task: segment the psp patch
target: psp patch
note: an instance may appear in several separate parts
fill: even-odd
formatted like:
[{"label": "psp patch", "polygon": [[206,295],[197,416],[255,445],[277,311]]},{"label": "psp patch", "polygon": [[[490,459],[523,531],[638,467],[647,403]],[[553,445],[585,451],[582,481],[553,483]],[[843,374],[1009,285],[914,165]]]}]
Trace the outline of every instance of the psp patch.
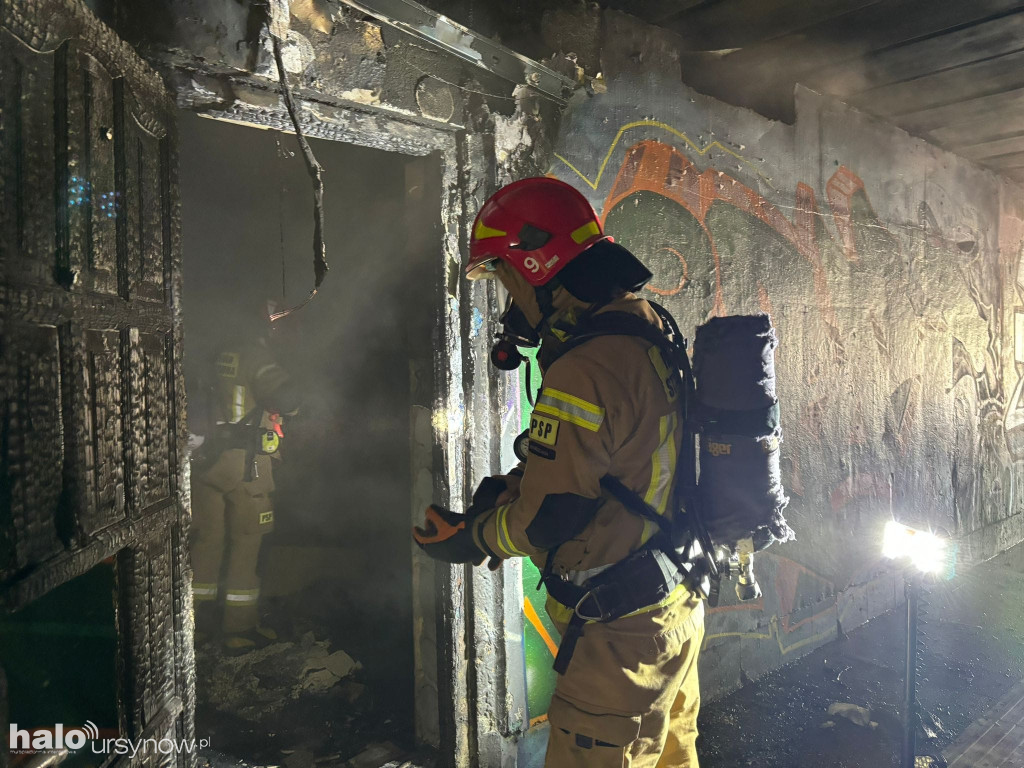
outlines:
[{"label": "psp patch", "polygon": [[559,426],[560,421],[533,413],[531,416],[531,423],[529,436],[531,444],[535,442],[550,446],[556,445]]},{"label": "psp patch", "polygon": [[259,517],[259,524],[262,525],[272,523],[274,519],[274,514],[272,510],[260,512]]}]

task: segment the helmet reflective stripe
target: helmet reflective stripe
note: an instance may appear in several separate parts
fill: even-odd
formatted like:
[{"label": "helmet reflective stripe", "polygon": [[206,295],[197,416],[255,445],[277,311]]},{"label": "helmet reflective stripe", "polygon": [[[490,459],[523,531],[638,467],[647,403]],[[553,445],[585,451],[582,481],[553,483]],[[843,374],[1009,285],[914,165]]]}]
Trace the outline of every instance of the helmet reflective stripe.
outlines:
[{"label": "helmet reflective stripe", "polygon": [[228,590],[225,595],[225,599],[228,604],[247,604],[257,602],[259,597],[259,589],[251,590]]},{"label": "helmet reflective stripe", "polygon": [[575,243],[581,244],[593,237],[602,235],[598,223],[593,221],[585,224],[572,232],[570,236]]},{"label": "helmet reflective stripe", "polygon": [[474,240],[482,240],[497,237],[505,236],[507,233],[501,230],[496,229],[486,226],[482,220],[478,220],[474,229],[473,236]]},{"label": "helmet reflective stripe", "polygon": [[232,413],[231,422],[234,423],[241,421],[245,414],[246,387],[239,385],[234,385],[233,390]]}]

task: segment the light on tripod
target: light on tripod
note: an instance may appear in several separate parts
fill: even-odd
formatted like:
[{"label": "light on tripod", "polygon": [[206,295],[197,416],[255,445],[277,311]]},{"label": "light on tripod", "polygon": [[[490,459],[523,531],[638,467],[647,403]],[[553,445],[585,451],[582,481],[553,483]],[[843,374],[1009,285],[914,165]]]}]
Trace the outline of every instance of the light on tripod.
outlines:
[{"label": "light on tripod", "polygon": [[904,571],[906,601],[906,622],[907,630],[905,650],[903,726],[903,738],[900,757],[900,768],[915,768],[919,763],[916,746],[920,715],[917,700],[917,689],[919,654],[923,647],[919,642],[919,616],[924,584],[935,579],[950,579],[954,576],[957,545],[946,537],[924,530],[918,529],[890,520],[885,526],[882,550],[885,557],[895,560],[910,560],[915,570],[910,572]]},{"label": "light on tripod", "polygon": [[951,561],[949,542],[932,532],[916,529],[891,520],[885,526],[883,541],[883,556],[892,559],[909,559],[917,569],[926,574],[940,574],[950,569]]}]

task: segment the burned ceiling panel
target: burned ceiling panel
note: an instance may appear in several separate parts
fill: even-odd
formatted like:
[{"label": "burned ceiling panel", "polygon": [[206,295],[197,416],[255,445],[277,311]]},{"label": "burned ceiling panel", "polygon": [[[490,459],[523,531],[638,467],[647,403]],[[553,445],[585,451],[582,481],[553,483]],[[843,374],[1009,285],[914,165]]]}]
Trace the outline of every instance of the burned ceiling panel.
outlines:
[{"label": "burned ceiling panel", "polygon": [[[509,74],[495,70],[494,56],[521,64],[514,78],[561,92],[572,83],[491,43],[485,54],[473,47],[480,42],[475,36],[465,48],[484,63],[455,55],[442,30],[437,32],[438,41],[420,33],[419,25],[404,25],[383,13],[374,14],[334,0],[297,0],[285,5],[287,23],[283,32],[282,59],[293,89],[308,104],[343,107],[445,130],[458,130],[477,118],[476,112],[514,114],[517,101]],[[248,106],[272,108],[279,104],[276,89],[278,78],[269,35],[267,5],[231,0],[185,0],[184,4],[160,0],[146,5],[119,1],[104,16],[105,20],[159,68],[184,107],[222,112],[234,110],[241,99]],[[526,79],[535,74],[537,82]]]},{"label": "burned ceiling panel", "polygon": [[495,3],[484,0],[426,0],[431,7],[538,60],[557,52],[574,53],[588,75],[596,75],[602,65],[592,56],[593,41],[608,33],[608,9],[629,13],[672,34],[678,47],[683,81],[710,96],[790,123],[794,116],[794,90],[796,83],[835,97],[1012,178],[1024,181],[1024,4],[1019,0],[732,0],[606,0],[598,4],[564,1],[544,3],[528,0]]},{"label": "burned ceiling panel", "polygon": [[661,15],[667,4],[613,0],[609,5],[634,13],[679,35],[683,53],[683,80],[709,95],[788,121],[793,117],[793,88],[796,83],[838,98],[1015,179],[1024,181],[1024,4],[1017,0],[890,0],[884,2],[861,0],[822,0],[812,3],[795,0],[726,0],[685,4],[670,14]]}]

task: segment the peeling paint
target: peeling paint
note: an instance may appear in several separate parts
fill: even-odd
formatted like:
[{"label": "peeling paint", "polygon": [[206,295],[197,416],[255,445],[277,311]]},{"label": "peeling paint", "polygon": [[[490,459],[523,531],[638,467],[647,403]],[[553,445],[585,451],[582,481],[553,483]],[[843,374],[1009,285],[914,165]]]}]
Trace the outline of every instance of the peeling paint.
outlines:
[{"label": "peeling paint", "polygon": [[340,98],[358,103],[370,105],[376,105],[381,103],[380,95],[380,91],[372,91],[368,89],[352,89],[339,94]]},{"label": "peeling paint", "polygon": [[[291,74],[299,74],[305,72],[313,62],[315,57],[313,46],[307,38],[293,30],[289,30],[282,43],[282,60],[287,71]],[[265,58],[263,65],[257,69],[256,74],[269,78],[279,79],[276,66],[273,62],[271,40],[268,34],[261,41],[262,48],[269,58]]]}]

